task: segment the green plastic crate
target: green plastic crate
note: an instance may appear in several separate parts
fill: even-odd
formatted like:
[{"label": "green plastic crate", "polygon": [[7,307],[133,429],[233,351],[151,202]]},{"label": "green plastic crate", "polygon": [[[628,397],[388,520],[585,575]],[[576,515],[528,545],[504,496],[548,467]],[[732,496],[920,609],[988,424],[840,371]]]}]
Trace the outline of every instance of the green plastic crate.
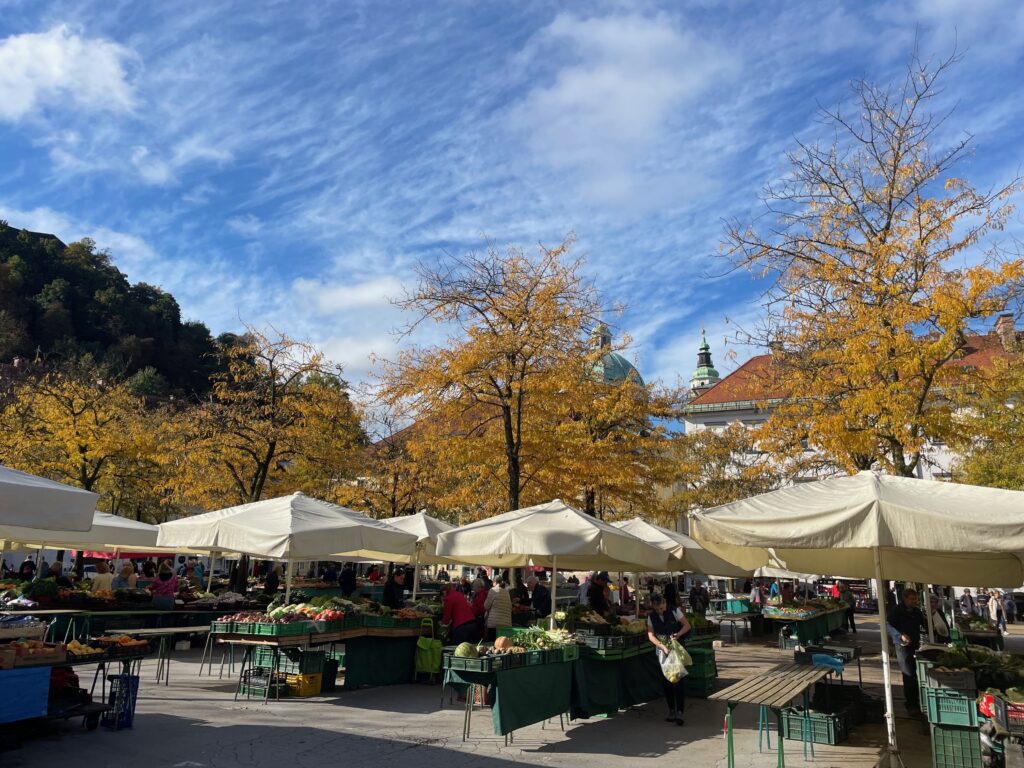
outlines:
[{"label": "green plastic crate", "polygon": [[525,666],[534,666],[546,663],[546,651],[534,649],[532,650],[527,650],[523,655],[525,658],[524,662]]},{"label": "green plastic crate", "polygon": [[780,650],[796,650],[800,643],[798,638],[794,636],[786,637],[780,629],[778,645]]},{"label": "green plastic crate", "polygon": [[955,690],[951,689],[926,687],[924,691],[925,699],[921,702],[923,710],[927,712],[928,721],[933,724],[954,726],[975,727],[979,724],[976,698],[977,690]]},{"label": "green plastic crate", "polygon": [[932,763],[933,768],[983,768],[982,749],[979,732],[976,728],[960,727],[932,724],[931,729]]},{"label": "green plastic crate", "polygon": [[234,621],[212,621],[210,627],[210,632],[214,634],[231,634],[234,630]]},{"label": "green plastic crate", "polygon": [[561,661],[566,662],[574,661],[579,658],[580,650],[579,646],[575,644],[565,645],[560,649],[562,654]]},{"label": "green plastic crate", "polygon": [[362,615],[362,626],[369,628],[395,628],[395,624],[396,620],[390,616],[381,616],[366,614]]},{"label": "green plastic crate", "polygon": [[457,671],[464,671],[486,673],[494,671],[492,657],[457,657],[452,653],[445,653],[443,656],[444,667]]},{"label": "green plastic crate", "polygon": [[713,678],[717,676],[717,667],[715,657],[714,649],[694,649],[689,651],[693,664],[687,667],[688,673],[688,677],[695,678]]},{"label": "green plastic crate", "polygon": [[310,623],[305,621],[300,621],[284,624],[280,624],[258,623],[254,625],[255,629],[254,634],[262,636],[296,636],[310,633]]},{"label": "green plastic crate", "polygon": [[701,698],[706,698],[714,691],[715,683],[714,678],[693,678],[688,676],[684,678],[684,689],[686,697]]},{"label": "green plastic crate", "polygon": [[846,739],[850,726],[850,719],[847,710],[841,710],[831,713],[822,712],[811,710],[805,719],[803,708],[787,708],[782,711],[782,733],[784,738],[795,740],[804,740],[805,724],[810,728],[810,741],[815,743],[835,745],[840,743]]}]

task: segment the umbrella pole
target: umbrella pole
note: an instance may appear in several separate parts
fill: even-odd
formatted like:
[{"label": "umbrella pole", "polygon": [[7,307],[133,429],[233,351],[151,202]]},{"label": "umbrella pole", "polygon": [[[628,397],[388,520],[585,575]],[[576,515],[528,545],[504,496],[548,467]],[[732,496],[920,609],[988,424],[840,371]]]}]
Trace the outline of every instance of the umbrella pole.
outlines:
[{"label": "umbrella pole", "polygon": [[207,582],[207,587],[206,591],[210,592],[212,588],[212,583],[214,571],[214,560],[220,555],[219,551],[211,551],[209,558],[209,570]]},{"label": "umbrella pole", "polygon": [[[0,554],[0,571],[2,571],[2,566],[6,565],[6,560],[7,556],[11,549],[11,542],[8,540],[4,540],[2,547],[2,554]],[[12,568],[13,571],[13,565]]]},{"label": "umbrella pole", "polygon": [[43,578],[41,565],[44,558],[44,553],[46,546],[44,542],[36,555],[36,567],[33,582]]},{"label": "umbrella pole", "polygon": [[551,591],[552,605],[549,620],[549,630],[555,630],[555,614],[557,610],[557,557],[555,554],[552,558],[552,580]]},{"label": "umbrella pole", "polygon": [[884,584],[882,577],[880,554],[879,547],[874,547],[874,558],[876,589],[879,595],[879,621],[885,700],[886,709],[885,713],[887,734],[886,753],[888,760],[883,756],[879,763],[880,768],[885,768],[886,762],[892,768],[896,768],[900,763],[896,740],[893,706],[892,686],[887,625],[887,613]]},{"label": "umbrella pole", "polygon": [[414,558],[414,574],[412,594],[412,600],[414,604],[416,602],[420,576],[419,575],[419,563],[420,545],[417,543]]},{"label": "umbrella pole", "polygon": [[285,604],[290,604],[290,594],[291,593],[293,565],[291,561],[285,561],[287,569],[286,576],[286,595]]},{"label": "umbrella pole", "polygon": [[932,584],[927,584],[925,587],[925,601],[924,599],[927,623],[929,642],[933,644],[935,643],[934,622],[932,613],[931,592]]}]

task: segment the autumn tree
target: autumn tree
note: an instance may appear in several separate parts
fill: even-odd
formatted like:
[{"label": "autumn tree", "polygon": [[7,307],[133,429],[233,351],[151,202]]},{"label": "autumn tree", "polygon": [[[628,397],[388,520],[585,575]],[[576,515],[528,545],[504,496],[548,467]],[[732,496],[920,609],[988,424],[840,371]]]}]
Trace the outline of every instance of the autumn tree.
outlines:
[{"label": "autumn tree", "polygon": [[407,348],[384,371],[382,394],[386,402],[407,404],[420,419],[439,428],[447,437],[436,441],[433,450],[440,451],[443,466],[465,468],[446,505],[475,513],[520,508],[523,494],[552,453],[538,432],[527,429],[531,418],[542,406],[558,397],[565,380],[559,376],[586,353],[586,332],[597,313],[596,293],[580,276],[581,261],[569,258],[571,238],[554,248],[540,247],[534,257],[513,246],[502,252],[490,246],[484,253],[450,257],[437,266],[420,265],[418,287],[397,304],[416,315],[410,330],[430,321],[443,325],[453,333],[444,346]]},{"label": "autumn tree", "polygon": [[177,492],[186,502],[199,507],[212,508],[258,501],[269,491],[279,495],[301,489],[314,493],[327,487],[345,473],[346,466],[363,437],[356,408],[351,404],[344,382],[316,348],[281,334],[269,335],[250,327],[246,336],[223,339],[220,351],[224,358],[225,372],[215,376],[211,397],[182,413],[178,424],[187,444],[177,468]]},{"label": "autumn tree", "polygon": [[773,490],[779,487],[785,476],[784,467],[757,446],[756,432],[737,422],[721,430],[707,429],[673,435],[669,447],[669,457],[672,470],[662,503],[667,519],[674,520],[694,509],[712,507]]},{"label": "autumn tree", "polygon": [[1024,460],[1020,448],[1024,440],[1024,361],[1017,354],[995,362],[989,370],[976,372],[970,388],[964,388],[961,393],[960,406],[955,412],[950,445],[957,449],[962,458],[954,469],[954,477],[958,482],[1018,490],[1024,490]]},{"label": "autumn tree", "polygon": [[799,142],[788,155],[789,172],[764,192],[768,219],[749,226],[734,222],[727,229],[727,251],[734,265],[770,279],[763,327],[750,332],[750,340],[771,349],[774,386],[788,393],[763,433],[764,444],[785,455],[799,454],[801,439],[807,439],[837,465],[851,471],[875,464],[894,474],[910,476],[917,471],[927,437],[941,437],[949,412],[938,393],[955,388],[955,367],[947,364],[963,352],[971,324],[1002,311],[1018,289],[1024,261],[987,245],[987,235],[1002,228],[1011,210],[1007,200],[1019,182],[980,191],[952,173],[969,148],[969,135],[948,146],[938,146],[949,126],[928,112],[942,76],[954,63],[952,58],[932,67],[914,58],[901,85],[885,89],[861,81],[853,84],[853,105],[823,112],[822,118],[833,133],[831,142]]}]

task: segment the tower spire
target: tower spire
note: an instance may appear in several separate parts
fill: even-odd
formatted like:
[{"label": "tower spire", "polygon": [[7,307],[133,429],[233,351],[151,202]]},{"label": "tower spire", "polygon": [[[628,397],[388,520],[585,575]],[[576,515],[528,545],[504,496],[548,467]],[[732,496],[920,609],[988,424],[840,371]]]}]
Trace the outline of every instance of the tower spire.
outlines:
[{"label": "tower spire", "polygon": [[722,379],[714,367],[711,354],[710,346],[707,341],[705,329],[702,323],[701,330],[701,342],[698,349],[697,366],[690,380],[690,386],[695,395],[699,394],[718,383]]}]

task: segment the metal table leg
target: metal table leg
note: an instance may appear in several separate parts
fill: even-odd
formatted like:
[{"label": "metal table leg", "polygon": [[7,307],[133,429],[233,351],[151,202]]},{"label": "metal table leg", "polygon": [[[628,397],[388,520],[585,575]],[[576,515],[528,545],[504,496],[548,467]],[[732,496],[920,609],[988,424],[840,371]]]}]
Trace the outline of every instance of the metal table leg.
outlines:
[{"label": "metal table leg", "polygon": [[785,756],[783,732],[782,715],[781,710],[774,710],[777,718],[779,738],[777,740],[778,745],[777,754],[777,768],[785,768]]},{"label": "metal table leg", "polygon": [[726,723],[727,753],[727,768],[735,768],[735,760],[733,734],[733,711],[735,704],[732,702],[727,702]]},{"label": "metal table leg", "polygon": [[770,724],[767,705],[759,705],[758,730],[758,743],[759,753],[762,752],[762,734],[766,742],[768,750],[771,750],[770,731]]}]

